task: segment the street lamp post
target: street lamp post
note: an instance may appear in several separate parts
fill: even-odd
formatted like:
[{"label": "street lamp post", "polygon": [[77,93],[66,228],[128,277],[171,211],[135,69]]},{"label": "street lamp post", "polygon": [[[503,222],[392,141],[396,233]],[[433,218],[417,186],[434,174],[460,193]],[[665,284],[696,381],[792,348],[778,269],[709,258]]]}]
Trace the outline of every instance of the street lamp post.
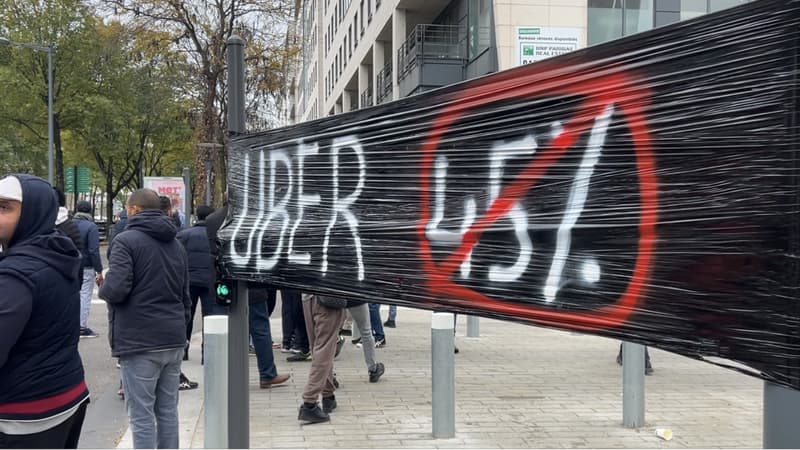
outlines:
[{"label": "street lamp post", "polygon": [[0,37],[0,44],[22,47],[38,51],[47,52],[48,64],[48,71],[47,75],[48,85],[48,182],[53,186],[54,178],[54,127],[53,104],[53,76],[52,57],[54,48],[53,45],[45,46],[29,43],[14,42],[4,37]]}]

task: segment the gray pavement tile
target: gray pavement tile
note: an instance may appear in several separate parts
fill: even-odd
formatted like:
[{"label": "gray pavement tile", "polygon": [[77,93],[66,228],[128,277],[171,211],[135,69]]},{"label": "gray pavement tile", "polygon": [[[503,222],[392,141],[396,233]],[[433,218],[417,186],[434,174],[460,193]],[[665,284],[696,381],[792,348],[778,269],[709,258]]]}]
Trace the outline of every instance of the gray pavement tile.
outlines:
[{"label": "gray pavement tile", "polygon": [[[462,352],[456,356],[456,439],[437,440],[431,436],[430,312],[400,308],[398,328],[387,330],[390,345],[378,352],[378,358],[386,364],[387,372],[378,384],[367,383],[361,349],[348,344],[336,362],[337,377],[343,385],[337,392],[338,409],[332,414],[332,423],[300,426],[296,418],[310,363],[285,363],[285,354],[275,352],[279,372],[293,375],[287,385],[265,390],[259,389],[254,357],[250,359],[251,447],[302,448],[647,448],[725,447],[742,448],[761,446],[762,382],[735,372],[651,348],[656,374],[646,378],[646,425],[636,431],[622,427],[622,389],[621,370],[614,361],[619,342],[608,339],[480,318],[481,338],[464,338],[466,320],[460,319],[456,341]],[[181,446],[199,448],[203,446],[202,407],[181,401]],[[199,344],[189,350],[198,352],[186,365],[191,374],[200,379]],[[655,436],[654,427],[672,427],[675,438],[668,443]],[[280,315],[277,310],[272,321],[273,340],[279,341]]]}]

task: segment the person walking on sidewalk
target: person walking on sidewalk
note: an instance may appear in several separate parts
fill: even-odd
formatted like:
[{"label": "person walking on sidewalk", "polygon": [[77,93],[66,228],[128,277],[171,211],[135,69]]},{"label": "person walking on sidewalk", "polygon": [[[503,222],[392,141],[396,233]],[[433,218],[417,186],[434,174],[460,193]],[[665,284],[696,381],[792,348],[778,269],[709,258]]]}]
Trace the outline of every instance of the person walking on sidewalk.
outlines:
[{"label": "person walking on sidewalk", "polygon": [[213,212],[212,207],[202,205],[197,208],[197,221],[194,226],[180,231],[176,236],[184,247],[187,253],[190,283],[190,297],[192,302],[190,319],[187,324],[187,344],[184,354],[183,360],[188,360],[188,352],[193,328],[193,324],[198,302],[200,303],[202,316],[226,314],[226,308],[218,305],[210,293],[216,277],[213,258],[211,254],[205,221],[206,217]]},{"label": "person walking on sidewalk", "polygon": [[397,305],[388,305],[389,308],[387,320],[383,323],[384,327],[392,328],[396,328]]},{"label": "person walking on sidewalk", "polygon": [[369,303],[370,321],[373,334],[375,341],[375,348],[382,348],[386,346],[386,339],[380,313],[380,308],[381,304],[377,303]]},{"label": "person walking on sidewalk", "polygon": [[80,333],[80,338],[94,338],[99,335],[87,326],[94,286],[102,282],[103,267],[99,251],[99,233],[91,213],[92,209],[91,205],[88,201],[82,200],[77,203],[74,218],[80,232],[83,247],[79,249],[83,257],[83,274],[81,290]]},{"label": "person walking on sidewalk", "polygon": [[377,382],[384,373],[385,369],[384,364],[375,361],[375,343],[370,324],[370,312],[366,302],[347,300],[348,309],[357,327],[361,334],[361,343],[365,361],[368,371],[369,382],[373,383]]},{"label": "person walking on sidewalk", "polygon": [[77,448],[89,396],[78,346],[79,339],[80,281],[78,274],[81,262],[79,251],[69,237],[54,230],[58,208],[55,191],[42,179],[28,175],[10,175],[0,180],[0,448]]},{"label": "person walking on sidewalk", "polygon": [[161,212],[158,195],[150,189],[139,189],[131,194],[127,201],[128,227],[114,239],[107,275],[100,289],[99,296],[109,304],[110,331],[112,355],[119,358],[128,414],[135,448],[179,448],[178,398],[181,362],[186,341],[186,324],[190,315],[189,278],[187,257],[182,245],[175,239],[177,231],[174,221]]},{"label": "person walking on sidewalk", "polygon": [[287,362],[306,361],[311,360],[311,354],[304,316],[300,291],[295,289],[281,288],[282,322],[283,335],[281,348],[281,352],[285,353],[289,352],[294,353],[286,358]]},{"label": "person walking on sidewalk", "polygon": [[[171,219],[177,230],[181,230],[181,223],[175,215],[172,209],[170,197],[165,196],[159,196],[160,208],[164,215]],[[196,389],[200,384],[190,380],[182,371],[180,374],[179,390],[187,390]],[[187,319],[186,328],[191,328],[191,322],[194,312],[192,311]],[[184,359],[188,359],[188,346],[189,342],[187,338],[186,347],[184,354]]]},{"label": "person walking on sidewalk", "polygon": [[[60,230],[70,238],[80,252],[84,246],[81,236],[80,230],[74,220],[65,206],[66,202],[65,194],[60,189],[54,188],[57,198],[59,207],[58,209],[56,221],[56,228]],[[79,271],[79,280],[83,280],[83,267],[81,267]]]},{"label": "person walking on sidewalk", "polygon": [[269,302],[270,296],[274,299],[275,291],[271,286],[258,283],[249,283],[249,327],[258,367],[260,380],[260,388],[264,389],[284,383],[291,377],[287,374],[278,374],[273,355],[271,331],[269,319]]},{"label": "person walking on sidewalk", "polygon": [[[331,308],[321,303],[318,296],[310,294],[303,294],[302,299],[306,325],[313,356],[309,373],[309,378],[302,394],[303,402],[299,409],[298,420],[310,423],[318,423],[330,421],[329,413],[337,407],[334,393],[336,389],[334,377],[334,360],[339,336],[338,331],[344,319],[345,308]],[[318,402],[322,396],[322,407]]]}]

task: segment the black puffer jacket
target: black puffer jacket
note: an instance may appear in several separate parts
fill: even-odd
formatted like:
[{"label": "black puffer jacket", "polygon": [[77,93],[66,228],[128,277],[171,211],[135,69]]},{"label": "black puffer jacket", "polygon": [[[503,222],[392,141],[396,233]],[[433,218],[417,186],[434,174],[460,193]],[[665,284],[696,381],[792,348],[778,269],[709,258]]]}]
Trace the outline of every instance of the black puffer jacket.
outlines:
[{"label": "black puffer jacket", "polygon": [[215,280],[214,258],[211,253],[205,222],[202,221],[197,223],[192,227],[179,232],[177,237],[186,250],[188,259],[188,263],[190,278],[190,284],[194,286],[211,286]]},{"label": "black puffer jacket", "polygon": [[173,221],[158,210],[145,210],[129,218],[127,228],[115,238],[109,261],[109,269],[99,293],[100,298],[109,302],[109,325],[112,356],[119,356],[150,351],[184,347],[186,342],[186,324],[190,316],[189,278],[186,252],[181,244],[175,239],[177,231]]}]

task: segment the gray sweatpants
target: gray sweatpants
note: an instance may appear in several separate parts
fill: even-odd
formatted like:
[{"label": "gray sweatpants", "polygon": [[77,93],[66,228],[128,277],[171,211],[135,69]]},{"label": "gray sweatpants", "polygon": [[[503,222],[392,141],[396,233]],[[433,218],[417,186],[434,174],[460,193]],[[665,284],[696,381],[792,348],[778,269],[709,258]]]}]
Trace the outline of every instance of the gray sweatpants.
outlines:
[{"label": "gray sweatpants", "polygon": [[319,303],[316,296],[304,293],[302,297],[303,309],[310,347],[312,351],[312,358],[309,377],[302,396],[304,401],[310,403],[316,403],[320,396],[327,397],[334,395],[335,388],[333,380],[334,359],[339,330],[345,315],[345,309],[337,309],[329,308]]},{"label": "gray sweatpants", "polygon": [[358,306],[348,308],[355,324],[361,335],[361,340],[364,357],[365,362],[368,370],[372,370],[376,364],[375,357],[375,343],[371,328],[368,304],[365,303]]}]

